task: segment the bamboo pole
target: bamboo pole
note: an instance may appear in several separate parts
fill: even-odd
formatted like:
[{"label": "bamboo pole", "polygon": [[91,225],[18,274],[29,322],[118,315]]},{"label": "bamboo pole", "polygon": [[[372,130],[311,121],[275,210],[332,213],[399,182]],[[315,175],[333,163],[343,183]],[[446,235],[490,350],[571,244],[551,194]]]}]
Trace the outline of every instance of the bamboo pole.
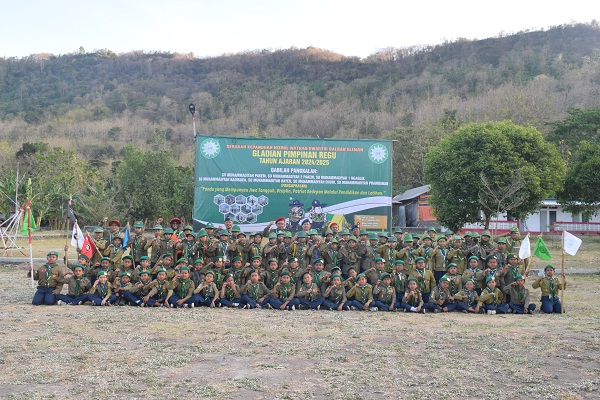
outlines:
[{"label": "bamboo pole", "polygon": [[562,252],[561,273],[562,278],[561,293],[561,314],[565,314],[564,307],[564,299],[565,277],[564,267],[565,259],[565,231],[563,228],[562,237]]}]

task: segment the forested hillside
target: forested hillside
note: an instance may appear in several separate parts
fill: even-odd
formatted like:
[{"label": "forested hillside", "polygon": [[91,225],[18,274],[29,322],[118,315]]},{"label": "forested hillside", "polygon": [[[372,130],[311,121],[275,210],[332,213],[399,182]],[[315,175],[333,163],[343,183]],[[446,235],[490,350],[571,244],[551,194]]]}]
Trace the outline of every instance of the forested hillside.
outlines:
[{"label": "forested hillside", "polygon": [[[509,119],[518,124],[531,125],[546,133],[551,132],[548,123],[565,118],[569,109],[598,107],[600,82],[600,26],[593,23],[559,26],[545,31],[529,32],[477,41],[461,40],[434,46],[384,50],[365,59],[350,58],[315,48],[252,52],[202,59],[182,54],[137,52],[118,55],[107,49],[66,55],[36,54],[27,58],[0,58],[0,155],[4,174],[15,167],[16,153],[34,155],[37,146],[73,148],[77,156],[93,167],[99,177],[107,177],[116,172],[117,165],[125,156],[125,146],[134,145],[142,150],[169,154],[177,165],[191,167],[193,160],[193,140],[188,103],[194,102],[199,113],[198,131],[204,134],[300,137],[388,138],[397,140],[395,160],[395,191],[423,183],[423,155],[442,137],[468,122],[495,121]],[[31,143],[28,152],[23,143]]]}]

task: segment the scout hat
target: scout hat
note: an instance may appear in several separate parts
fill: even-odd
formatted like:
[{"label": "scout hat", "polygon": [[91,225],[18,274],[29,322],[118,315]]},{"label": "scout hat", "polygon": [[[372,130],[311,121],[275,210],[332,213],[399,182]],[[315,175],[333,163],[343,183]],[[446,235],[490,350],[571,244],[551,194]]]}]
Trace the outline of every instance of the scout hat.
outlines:
[{"label": "scout hat", "polygon": [[240,225],[233,225],[232,230],[232,232],[240,232],[241,230],[239,226]]},{"label": "scout hat", "polygon": [[99,277],[103,275],[107,276],[108,275],[107,271],[102,270],[98,272],[97,275]]},{"label": "scout hat", "polygon": [[73,267],[73,271],[77,268],[81,268],[83,270],[85,269],[83,265],[79,264],[75,264]]},{"label": "scout hat", "polygon": [[106,257],[102,257],[100,260],[100,262],[105,261],[105,260],[111,262],[112,260],[110,258]]},{"label": "scout hat", "polygon": [[413,236],[410,234],[406,234],[404,238],[404,243],[411,242],[413,241]]},{"label": "scout hat", "polygon": [[424,261],[425,263],[426,259],[424,257],[420,256],[415,258],[415,262],[422,261]]},{"label": "scout hat", "polygon": [[47,254],[47,256],[51,256],[52,255],[58,257],[59,255],[57,251],[49,251]]},{"label": "scout hat", "polygon": [[206,224],[205,229],[214,229],[214,224],[209,222],[210,223]]},{"label": "scout hat", "polygon": [[134,260],[133,256],[129,255],[126,255],[122,257],[122,260],[129,259],[133,262]]},{"label": "scout hat", "polygon": [[404,261],[402,260],[396,260],[395,263],[395,265],[401,264],[404,265]]},{"label": "scout hat", "polygon": [[369,240],[378,240],[378,238],[377,234],[373,233],[372,233],[370,234],[369,235]]},{"label": "scout hat", "polygon": [[324,260],[321,258],[319,258],[315,260],[314,263],[315,264],[324,264]]},{"label": "scout hat", "polygon": [[481,234],[481,236],[486,236],[491,237],[491,234],[489,230],[484,230]]},{"label": "scout hat", "polygon": [[78,259],[83,259],[89,261],[89,257],[87,255],[83,254],[79,254],[78,257]]},{"label": "scout hat", "polygon": [[122,272],[120,275],[120,277],[126,276],[130,278],[131,278],[131,274],[128,272]]},{"label": "scout hat", "polygon": [[517,227],[512,227],[510,230],[511,233],[516,232],[518,233],[519,232],[519,228]]},{"label": "scout hat", "polygon": [[239,256],[236,256],[232,258],[231,261],[232,262],[240,261],[243,259]]},{"label": "scout hat", "polygon": [[174,233],[173,229],[169,227],[169,228],[164,229],[163,231],[163,235],[169,234],[173,234]]},{"label": "scout hat", "polygon": [[506,244],[507,242],[505,238],[501,238],[497,240],[497,243],[502,243]]},{"label": "scout hat", "polygon": [[342,277],[340,274],[333,274],[332,276],[331,274],[331,279],[336,278],[336,277],[340,278],[341,281]]},{"label": "scout hat", "polygon": [[162,268],[161,268],[157,270],[157,275],[162,272],[166,273],[165,274],[167,273],[166,269]]},{"label": "scout hat", "polygon": [[229,236],[229,232],[225,229],[223,229],[219,232],[219,236]]},{"label": "scout hat", "polygon": [[555,270],[555,267],[553,265],[549,264],[546,266],[545,265],[544,271],[548,270],[546,269],[551,269]]},{"label": "scout hat", "polygon": [[154,230],[162,230],[164,229],[162,225],[158,224],[156,225],[151,229]]},{"label": "scout hat", "polygon": [[494,280],[496,279],[492,276],[488,276],[486,279],[486,284],[493,280]]},{"label": "scout hat", "polygon": [[184,271],[185,270],[189,272],[190,271],[189,267],[185,266],[184,266],[180,268],[180,271]]},{"label": "scout hat", "polygon": [[144,228],[144,226],[143,221],[136,221],[133,225],[134,228]]},{"label": "scout hat", "polygon": [[399,228],[396,228],[394,232],[395,233],[397,233],[402,234],[403,232],[403,230]]},{"label": "scout hat", "polygon": [[271,232],[268,237],[270,239],[275,239],[277,238],[277,234],[275,232]]},{"label": "scout hat", "polygon": [[188,259],[184,257],[183,257],[179,259],[178,259],[176,263],[177,264],[179,264],[184,263],[184,264],[188,262]]},{"label": "scout hat", "polygon": [[383,258],[377,257],[379,258],[375,258],[375,262],[385,262]]},{"label": "scout hat", "polygon": [[309,235],[318,235],[318,231],[316,229],[312,228],[309,231]]},{"label": "scout hat", "polygon": [[308,236],[308,234],[304,231],[302,231],[297,234],[298,239],[299,238],[307,238]]},{"label": "scout hat", "polygon": [[108,224],[109,226],[116,225],[120,227],[121,225],[119,221],[117,220],[110,220]]},{"label": "scout hat", "polygon": [[439,282],[443,282],[442,281],[448,282],[448,278],[444,276],[442,276],[439,280]]},{"label": "scout hat", "polygon": [[519,274],[514,277],[515,281],[519,279],[523,279],[523,276],[520,274]]},{"label": "scout hat", "polygon": [[388,278],[390,278],[390,274],[388,273],[382,273],[380,279],[381,277],[381,280]]},{"label": "scout hat", "polygon": [[104,231],[105,230],[101,227],[96,227],[93,232],[96,233],[103,233]]},{"label": "scout hat", "polygon": [[199,258],[194,261],[194,265],[199,264],[203,264],[204,262],[203,258]]}]

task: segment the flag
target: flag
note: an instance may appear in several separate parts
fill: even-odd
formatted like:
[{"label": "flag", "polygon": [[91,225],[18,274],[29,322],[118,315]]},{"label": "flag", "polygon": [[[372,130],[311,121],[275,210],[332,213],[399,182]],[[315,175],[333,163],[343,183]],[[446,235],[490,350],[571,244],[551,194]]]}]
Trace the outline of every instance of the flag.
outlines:
[{"label": "flag", "polygon": [[30,200],[27,200],[27,203],[25,208],[23,224],[20,233],[24,236],[26,236],[33,232],[37,229],[34,217],[33,217],[30,205]]},{"label": "flag", "polygon": [[72,233],[71,244],[73,246],[80,249],[83,247],[84,243],[84,236],[81,230],[76,222],[75,222]]},{"label": "flag", "polygon": [[91,259],[94,254],[97,250],[96,246],[95,246],[88,235],[86,235],[84,239],[83,245],[82,245],[80,254],[84,254],[85,255],[89,258]]},{"label": "flag", "polygon": [[533,251],[534,255],[541,259],[546,261],[551,260],[551,256],[550,253],[541,236],[538,236],[538,238]]},{"label": "flag", "polygon": [[582,240],[578,238],[572,234],[566,231],[563,231],[563,235],[564,251],[568,254],[573,256],[576,255],[576,254],[582,243]]},{"label": "flag", "polygon": [[72,208],[72,201],[73,200],[69,199],[65,207],[66,207],[66,218],[74,224],[76,223],[77,219]]},{"label": "flag", "polygon": [[129,223],[128,223],[124,234],[122,247],[124,251],[126,248],[130,238],[130,230]]},{"label": "flag", "polygon": [[526,259],[530,257],[531,255],[530,241],[529,234],[527,234],[527,235],[523,240],[520,247],[519,251],[519,255],[518,255],[520,259]]}]

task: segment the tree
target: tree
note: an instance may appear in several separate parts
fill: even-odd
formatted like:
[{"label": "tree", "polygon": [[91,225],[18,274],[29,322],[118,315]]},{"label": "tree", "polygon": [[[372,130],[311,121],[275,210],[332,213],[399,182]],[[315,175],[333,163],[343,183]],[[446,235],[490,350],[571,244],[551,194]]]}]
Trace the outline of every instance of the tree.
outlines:
[{"label": "tree", "polygon": [[565,210],[574,214],[582,213],[583,219],[586,220],[598,212],[600,205],[600,163],[600,143],[591,143],[583,141],[574,155],[572,162],[566,174],[563,188],[557,194],[558,201],[565,206]]},{"label": "tree", "polygon": [[[431,204],[440,223],[454,230],[460,229],[465,223],[484,221],[487,228],[492,216],[508,212],[513,216],[520,219],[537,210],[541,201],[560,188],[565,169],[564,164],[555,146],[543,140],[541,133],[534,128],[519,126],[509,122],[490,122],[481,124],[473,123],[462,127],[449,136],[443,139],[429,151],[425,158],[425,179],[431,186]],[[512,201],[501,195],[502,190],[514,192]]]},{"label": "tree", "polygon": [[115,200],[122,213],[135,219],[154,219],[160,217],[167,218],[174,215],[184,216],[176,213],[182,212],[187,208],[186,214],[191,216],[193,200],[193,192],[194,178],[188,169],[178,169],[171,153],[164,151],[157,152],[153,151],[145,152],[128,145],[124,150],[124,160],[117,166],[115,180]]},{"label": "tree", "polygon": [[569,115],[563,120],[552,123],[553,131],[549,134],[548,139],[557,144],[563,156],[566,160],[570,159],[571,155],[576,149],[580,142],[585,141],[592,143],[596,142],[600,142],[600,108],[592,108],[585,110],[574,108],[567,111]]}]

